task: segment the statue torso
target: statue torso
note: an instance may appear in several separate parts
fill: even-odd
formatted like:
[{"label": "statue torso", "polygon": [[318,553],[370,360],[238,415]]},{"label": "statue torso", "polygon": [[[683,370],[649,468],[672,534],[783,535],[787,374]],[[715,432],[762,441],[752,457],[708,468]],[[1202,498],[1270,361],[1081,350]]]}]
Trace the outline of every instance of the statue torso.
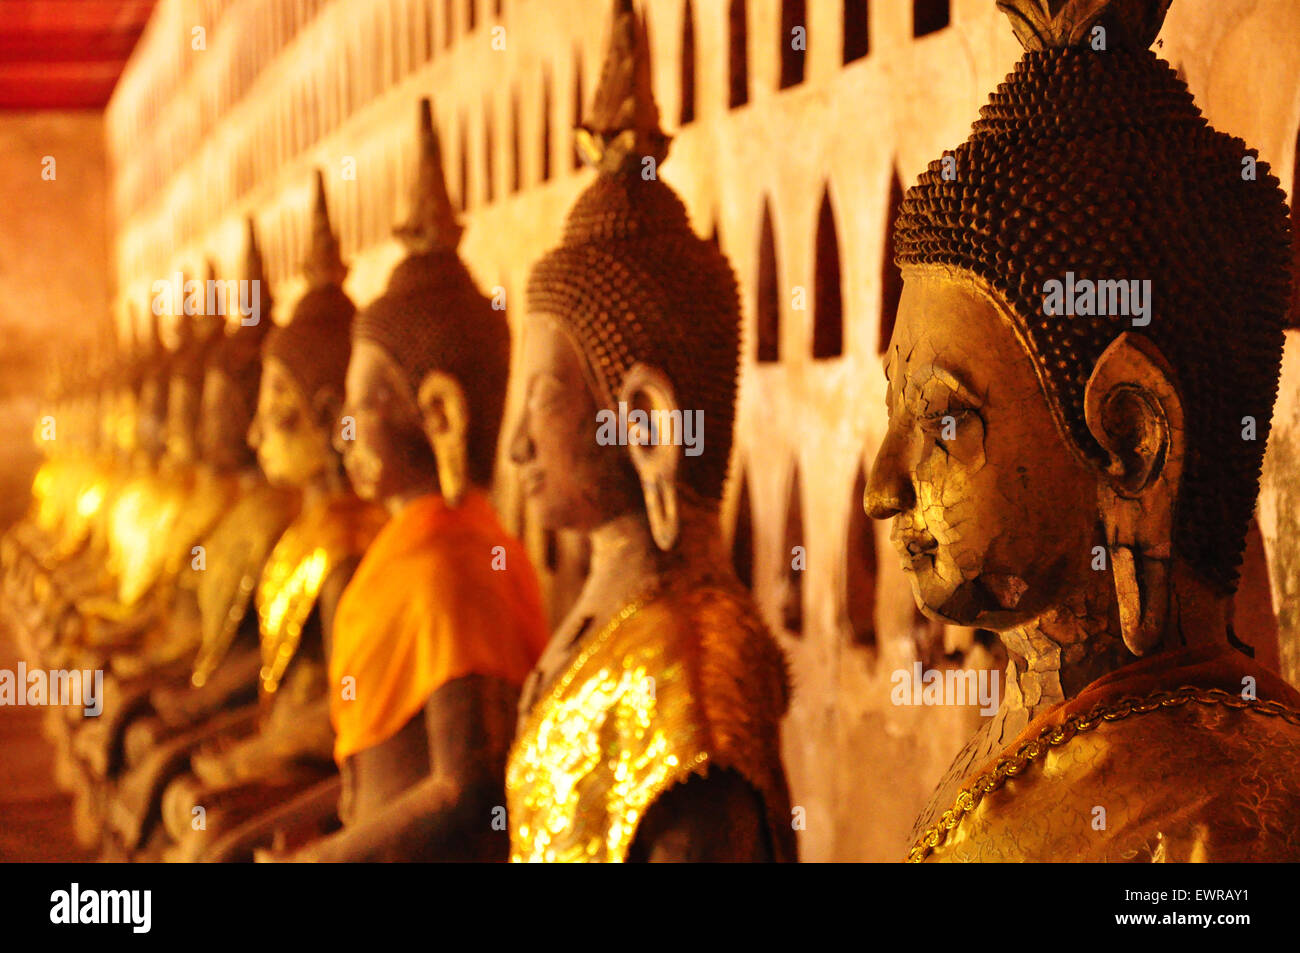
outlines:
[{"label": "statue torso", "polygon": [[[1222,655],[1208,662],[1170,666],[1156,677],[1126,676],[1123,669],[1038,719],[999,758],[971,776],[944,812],[932,817],[909,857],[914,860],[983,861],[1275,861],[1300,859],[1300,834],[1294,826],[1300,803],[1300,695],[1279,680],[1232,657]],[[1257,698],[1242,697],[1242,672],[1255,679]]]},{"label": "statue torso", "polygon": [[711,767],[733,769],[761,795],[775,859],[794,860],[795,850],[786,782],[780,760],[779,729],[788,694],[784,659],[743,591],[722,582],[673,586],[645,600],[634,600],[599,631],[586,638],[566,670],[537,699],[516,737],[507,768],[507,793],[513,861],[621,861],[626,859],[644,814],[662,793]]}]

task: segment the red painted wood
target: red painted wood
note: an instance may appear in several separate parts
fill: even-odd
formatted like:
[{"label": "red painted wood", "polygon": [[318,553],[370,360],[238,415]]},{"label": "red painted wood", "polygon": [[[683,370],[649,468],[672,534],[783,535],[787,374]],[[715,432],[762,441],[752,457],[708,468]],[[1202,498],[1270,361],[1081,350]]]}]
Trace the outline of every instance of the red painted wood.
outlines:
[{"label": "red painted wood", "polygon": [[155,0],[6,0],[0,7],[0,110],[63,109],[103,109],[109,98],[118,78],[153,9]]}]

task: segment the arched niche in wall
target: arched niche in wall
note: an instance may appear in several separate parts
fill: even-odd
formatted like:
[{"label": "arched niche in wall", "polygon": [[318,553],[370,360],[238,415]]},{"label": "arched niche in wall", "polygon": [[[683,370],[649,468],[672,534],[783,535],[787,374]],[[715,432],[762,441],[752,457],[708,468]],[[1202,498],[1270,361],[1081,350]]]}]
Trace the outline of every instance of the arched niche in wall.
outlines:
[{"label": "arched niche in wall", "polygon": [[728,44],[729,108],[735,108],[745,105],[748,101],[748,48],[746,0],[730,0],[728,23]]},{"label": "arched niche in wall", "polygon": [[732,554],[733,566],[740,581],[748,588],[753,588],[753,517],[749,489],[748,471],[743,467],[740,471],[740,487],[732,537]]},{"label": "arched niche in wall", "polygon": [[495,199],[495,137],[494,120],[491,100],[485,104],[484,115],[484,150],[483,163],[484,185],[484,204],[491,205]]},{"label": "arched niche in wall", "polygon": [[851,643],[862,648],[874,648],[877,643],[875,613],[877,600],[878,560],[874,523],[866,514],[864,506],[867,473],[866,466],[858,466],[849,504],[844,577],[846,612]]},{"label": "arched niche in wall", "polygon": [[420,19],[419,39],[420,43],[419,62],[424,63],[430,61],[433,57],[435,48],[434,39],[434,20],[431,0],[421,0],[422,5]]},{"label": "arched niche in wall", "polygon": [[803,587],[808,558],[802,514],[802,491],[799,467],[796,463],[793,472],[785,512],[784,539],[777,590],[779,611],[782,624],[787,632],[799,636],[803,633],[804,610]]},{"label": "arched niche in wall", "polygon": [[925,669],[936,669],[942,667],[949,660],[945,640],[945,624],[930,619],[913,603],[912,629],[911,633],[917,658]]},{"label": "arched niche in wall", "polygon": [[478,0],[465,0],[466,8],[466,32],[471,32],[477,28],[477,4]]},{"label": "arched niche in wall", "polygon": [[838,235],[828,187],[823,192],[817,226],[815,250],[815,275],[813,311],[813,358],[839,357],[843,352],[843,298]]},{"label": "arched niche in wall", "polygon": [[892,336],[902,291],[902,274],[894,260],[894,224],[901,206],[903,191],[896,167],[891,174],[889,197],[887,207],[882,250],[881,285],[881,307],[878,329],[878,354],[884,354]]},{"label": "arched niche in wall", "polygon": [[1240,643],[1249,646],[1254,658],[1261,666],[1278,672],[1280,660],[1279,630],[1277,616],[1273,602],[1266,548],[1257,520],[1252,519],[1247,533],[1237,592],[1233,600],[1233,637]]},{"label": "arched niche in wall", "polygon": [[469,208],[470,204],[469,163],[469,132],[468,117],[462,113],[459,126],[459,210],[465,213]]},{"label": "arched niche in wall", "polygon": [[518,97],[517,93],[512,93],[510,117],[510,146],[511,158],[509,194],[514,194],[519,192],[522,186],[522,159],[520,139],[520,114]]},{"label": "arched niche in wall", "polygon": [[679,124],[685,126],[694,121],[696,114],[696,68],[695,29],[693,7],[691,0],[685,0],[683,15],[680,63],[680,72],[681,78]]},{"label": "arched niche in wall", "polygon": [[387,85],[392,85],[399,81],[411,68],[413,58],[408,55],[408,39],[403,36],[404,32],[413,40],[413,32],[406,29],[400,11],[390,7],[388,21],[390,35],[388,55],[390,72]]},{"label": "arched niche in wall", "polygon": [[869,0],[843,0],[842,7],[842,62],[846,65],[868,55],[870,51]]},{"label": "arched niche in wall", "polygon": [[785,89],[802,83],[805,77],[806,55],[808,37],[806,0],[781,0],[780,68],[779,88]]},{"label": "arched niche in wall", "polygon": [[540,181],[545,182],[550,180],[552,173],[551,161],[552,141],[552,123],[553,119],[551,79],[549,71],[544,71],[542,78],[542,102],[541,125],[540,158]]},{"label": "arched niche in wall", "polygon": [[584,116],[584,86],[582,53],[580,48],[575,50],[574,61],[573,105],[573,121],[571,125],[572,144],[571,148],[572,166],[575,171],[581,169],[583,164],[581,155],[577,147],[576,130],[583,120]]},{"label": "arched niche in wall", "polygon": [[356,56],[354,48],[350,44],[346,46],[345,59],[342,81],[342,117],[345,118],[351,115],[355,107],[356,99],[355,91],[356,83]]},{"label": "arched niche in wall", "polygon": [[950,0],[913,0],[913,33],[915,37],[921,37],[946,28],[950,22]]},{"label": "arched niche in wall", "polygon": [[776,242],[769,204],[765,197],[763,208],[760,230],[756,312],[757,320],[757,361],[762,362],[777,362],[780,358],[780,334],[781,296],[779,286],[779,269],[776,247]]}]

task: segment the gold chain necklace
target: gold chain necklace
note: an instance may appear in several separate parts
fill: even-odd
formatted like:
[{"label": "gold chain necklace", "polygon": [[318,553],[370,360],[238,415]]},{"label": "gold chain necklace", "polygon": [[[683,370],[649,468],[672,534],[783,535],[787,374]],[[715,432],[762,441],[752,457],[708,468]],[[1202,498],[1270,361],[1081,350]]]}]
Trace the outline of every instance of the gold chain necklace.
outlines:
[{"label": "gold chain necklace", "polygon": [[991,770],[978,777],[971,785],[960,792],[953,807],[943,813],[936,824],[925,831],[910,851],[907,860],[911,863],[923,862],[980,802],[984,796],[1002,787],[1008,778],[1016,777],[1052,748],[1063,746],[1079,733],[1091,731],[1104,722],[1117,721],[1135,714],[1144,714],[1162,708],[1178,707],[1192,701],[1205,705],[1219,704],[1236,709],[1249,708],[1262,715],[1280,717],[1289,723],[1300,726],[1300,713],[1278,702],[1244,698],[1239,694],[1216,688],[1205,689],[1192,686],[1184,686],[1173,690],[1161,690],[1146,696],[1126,696],[1111,704],[1099,704],[1085,712],[1072,715],[1059,725],[1044,727],[1035,738],[1020,745],[1014,754],[999,760]]}]

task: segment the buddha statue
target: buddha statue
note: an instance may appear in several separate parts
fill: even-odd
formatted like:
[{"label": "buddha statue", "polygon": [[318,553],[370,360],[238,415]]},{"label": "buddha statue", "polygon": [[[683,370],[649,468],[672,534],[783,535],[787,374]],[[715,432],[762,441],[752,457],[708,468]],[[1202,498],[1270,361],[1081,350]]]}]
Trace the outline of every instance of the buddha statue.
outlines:
[{"label": "buddha statue", "polygon": [[[1,607],[10,628],[19,631],[20,637],[27,634],[23,610],[31,608],[29,600],[33,578],[40,568],[55,565],[59,541],[75,508],[75,495],[79,476],[73,462],[76,454],[68,452],[67,441],[54,440],[70,388],[63,361],[55,359],[49,362],[38,417],[33,426],[33,440],[41,459],[33,476],[30,502],[26,514],[0,536],[0,568],[3,572],[4,601]],[[55,424],[53,436],[49,431],[49,421]],[[67,424],[64,420],[64,432],[67,436]]]},{"label": "buddha statue", "polygon": [[131,649],[143,630],[158,622],[171,602],[175,573],[194,541],[220,512],[227,499],[226,489],[197,468],[196,434],[209,335],[200,335],[196,321],[182,311],[183,302],[172,303],[177,344],[166,361],[142,386],[143,411],[137,440],[142,456],[130,485],[123,488],[108,515],[106,565],[111,583],[109,590],[92,593],[76,601],[83,623],[82,662],[102,668],[116,651]]},{"label": "buddha statue", "polygon": [[866,512],[893,521],[892,536],[920,607],[929,618],[998,631],[1010,657],[1000,709],[960,753],[915,825],[911,861],[1247,861],[1300,859],[1299,693],[1250,659],[1251,633],[1233,631],[1233,598],[1277,387],[1289,288],[1287,208],[1275,177],[1246,143],[1210,128],[1176,71],[1151,52],[1168,0],[1042,3],[1000,0],[1027,52],[983,108],[968,140],[932,164],[905,196],[896,225],[895,257],[903,273],[903,292],[887,358],[889,424],[866,487]]},{"label": "buddha statue", "polygon": [[[329,716],[327,645],[338,599],[370,542],[389,517],[380,505],[361,501],[351,490],[332,440],[340,427],[355,307],[341,287],[347,272],[329,221],[322,176],[317,172],[310,253],[304,267],[308,287],[287,324],[270,330],[265,343],[258,407],[247,437],[270,484],[302,495],[302,510],[279,538],[261,570],[260,582],[241,591],[255,598],[261,639],[250,644],[264,702],[257,732],[244,736],[227,735],[207,742],[191,756],[191,772],[172,782],[164,798],[164,820],[175,845],[166,855],[173,860],[196,860],[215,844],[221,860],[240,856],[238,830],[262,811],[337,773],[332,758],[334,735]],[[226,663],[234,633],[229,626],[206,633],[192,673],[195,686],[204,686]],[[192,823],[194,806],[204,807],[206,823],[197,830]]]},{"label": "buddha statue", "polygon": [[160,447],[158,422],[165,413],[165,393],[158,385],[167,378],[170,356],[157,335],[157,318],[152,319],[145,337],[122,356],[110,384],[116,396],[111,402],[107,452],[101,457],[102,497],[92,491],[89,501],[94,503],[83,540],[70,540],[61,551],[51,550],[41,559],[43,571],[36,581],[34,628],[42,632],[45,640],[78,640],[80,625],[76,617],[76,603],[80,598],[112,590],[115,583],[109,568],[115,517],[119,499],[138,482],[147,482],[152,476]]},{"label": "buddha statue", "polygon": [[[733,571],[721,540],[718,514],[729,463],[740,356],[740,315],[736,279],[721,252],[692,233],[682,201],[656,174],[668,146],[650,90],[650,66],[644,27],[628,0],[616,0],[605,64],[580,144],[597,175],[569,212],[562,244],[545,255],[531,272],[521,352],[525,404],[509,444],[534,516],[544,527],[580,531],[591,538],[591,570],[572,610],[557,628],[525,690],[506,776],[511,856],[516,861],[795,860],[797,851],[778,735],[789,693],[785,659]],[[708,422],[707,443],[685,446],[686,415]],[[601,421],[626,417],[626,446]]]},{"label": "buddha statue", "polygon": [[[256,615],[251,610],[253,591],[274,545],[298,511],[298,493],[291,487],[273,487],[263,478],[247,440],[261,380],[261,351],[269,329],[271,301],[251,220],[243,280],[257,283],[259,321],[248,324],[217,319],[209,334],[195,426],[192,495],[186,521],[179,522],[172,549],[181,559],[168,567],[175,584],[170,610],[161,623],[149,629],[142,645],[133,654],[113,656],[114,673],[130,683],[129,698],[144,693],[137,708],[122,704],[113,721],[121,725],[120,744],[125,771],[117,787],[110,818],[126,850],[136,850],[149,832],[158,832],[163,786],[186,770],[191,753],[199,745],[219,735],[251,731],[256,722]],[[244,643],[221,677],[209,677],[242,630]],[[152,850],[162,850],[166,838],[154,836]]]},{"label": "buddha statue", "polygon": [[356,316],[346,381],[345,430],[338,435],[347,472],[358,495],[383,505],[391,516],[358,565],[334,612],[329,659],[330,709],[335,733],[334,756],[342,772],[341,830],[288,856],[295,860],[505,860],[507,844],[502,816],[504,766],[519,688],[547,639],[539,586],[523,547],[504,531],[488,499],[509,369],[510,331],[504,315],[480,292],[457,253],[461,231],[448,200],[429,100],[420,101],[419,164],[409,221],[394,232],[408,252],[392,273],[385,291]]},{"label": "buddha statue", "polygon": [[[30,628],[39,635],[38,658],[46,669],[103,669],[113,648],[128,645],[138,634],[137,621],[150,618],[147,596],[152,584],[138,584],[162,565],[157,531],[170,517],[169,486],[159,481],[158,466],[165,444],[168,386],[173,358],[158,334],[158,314],[153,314],[122,375],[122,385],[135,399],[118,401],[116,464],[111,469],[105,495],[85,546],[75,556],[58,562],[34,582],[36,605]],[[107,723],[130,706],[121,705],[110,673],[106,673],[104,697],[109,701],[100,719],[84,719],[80,707],[51,708],[43,726],[56,751],[56,780],[75,795],[74,826],[79,842],[88,847],[100,842],[106,791],[104,784],[114,749],[100,741],[115,736]],[[119,598],[130,591],[130,604]]]}]

